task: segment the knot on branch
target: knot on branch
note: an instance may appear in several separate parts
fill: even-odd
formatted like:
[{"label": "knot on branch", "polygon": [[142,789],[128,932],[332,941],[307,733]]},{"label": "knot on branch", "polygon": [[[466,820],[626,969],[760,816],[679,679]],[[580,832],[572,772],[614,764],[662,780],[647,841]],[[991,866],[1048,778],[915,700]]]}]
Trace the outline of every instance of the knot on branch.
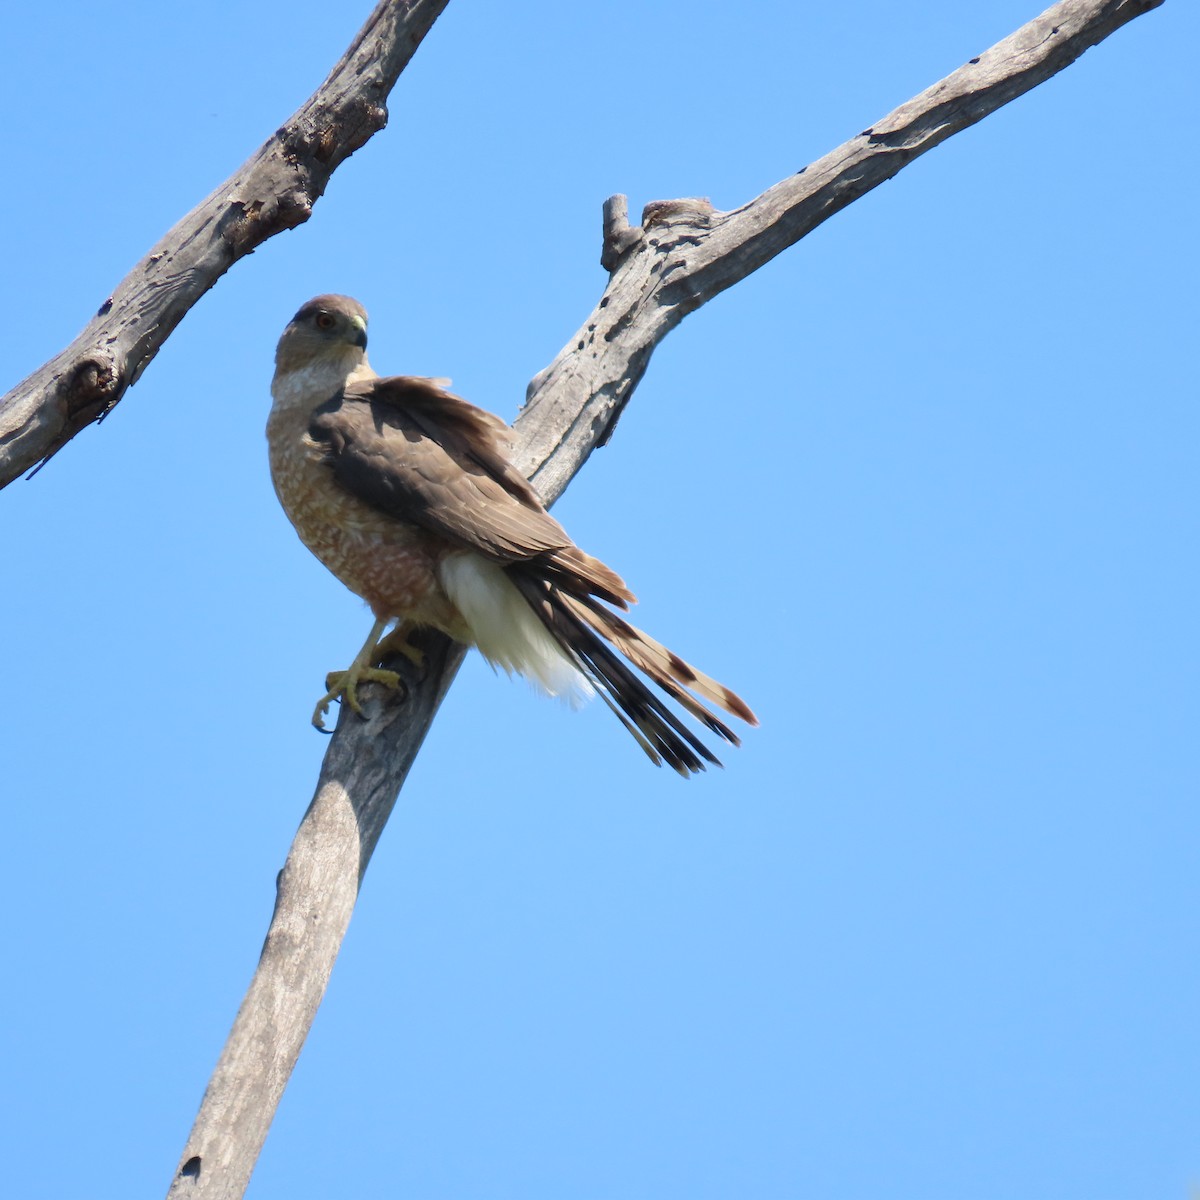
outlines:
[{"label": "knot on branch", "polygon": [[60,377],[55,380],[52,393],[57,411],[54,433],[47,439],[34,467],[26,478],[32,478],[78,432],[89,424],[100,421],[118,402],[127,386],[115,362],[110,358],[98,354],[86,356],[76,362]]},{"label": "knot on branch", "polygon": [[63,402],[68,423],[75,428],[102,418],[117,402],[125,390],[120,373],[112,359],[99,356],[87,356],[74,365],[58,384],[58,392]]},{"label": "knot on branch", "polygon": [[648,230],[655,225],[677,223],[681,220],[707,229],[715,210],[710,200],[703,197],[690,197],[671,200],[653,201],[644,206],[642,217],[642,229]]},{"label": "knot on branch", "polygon": [[307,192],[299,187],[278,195],[249,201],[233,198],[229,199],[229,207],[219,223],[220,236],[231,249],[235,259],[251,251],[270,237],[282,231],[294,228],[308,220],[312,212],[313,200]]},{"label": "knot on branch", "polygon": [[316,194],[323,190],[323,183],[336,167],[388,124],[389,112],[385,102],[357,94],[350,94],[319,104],[311,101],[295,120],[277,131],[284,159],[303,173],[321,181]]},{"label": "knot on branch", "polygon": [[349,155],[358,146],[352,146],[341,153],[341,145],[348,132],[337,115],[326,110],[313,117],[305,114],[305,118],[278,129],[276,136],[280,143],[280,151],[285,161],[305,176],[318,175],[325,179],[336,164]]},{"label": "knot on branch", "polygon": [[[600,264],[612,274],[632,248],[640,244],[654,227],[682,225],[701,230],[710,228],[715,210],[708,198],[696,197],[650,202],[643,210],[641,227],[631,227],[627,220],[628,208],[626,195],[616,194],[604,203],[604,239]],[[651,239],[653,245],[659,245],[659,239]]]}]

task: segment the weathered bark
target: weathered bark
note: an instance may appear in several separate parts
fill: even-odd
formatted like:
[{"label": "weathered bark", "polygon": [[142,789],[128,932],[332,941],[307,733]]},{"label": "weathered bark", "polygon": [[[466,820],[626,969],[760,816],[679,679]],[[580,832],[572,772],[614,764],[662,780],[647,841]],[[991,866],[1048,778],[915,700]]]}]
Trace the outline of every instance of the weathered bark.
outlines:
[{"label": "weathered bark", "polygon": [[[647,205],[640,228],[628,226],[625,197],[612,197],[605,205],[602,263],[611,275],[597,307],[551,365],[532,381],[517,426],[520,464],[550,502],[558,497],[595,447],[606,441],[659,341],[687,314],[773,257],[854,199],[895,174],[912,159],[1056,73],[1120,26],[1163,0],[1065,0],[823,158],[732,212],[717,212],[704,200],[678,200]],[[311,804],[280,876],[276,908],[257,970],[188,1141],[170,1196],[240,1197],[330,974],[372,851],[439,705],[462,658],[462,651],[436,634],[422,640],[427,662],[419,671],[404,657],[388,663],[406,682],[399,693],[364,687],[365,720],[342,709]]]},{"label": "weathered bark", "polygon": [[233,264],[272,236],[306,222],[335,169],[387,123],[386,99],[395,82],[448,0],[384,0],[377,7],[322,86],[238,171],[181,220],[151,250],[122,281],[73,343],[0,400],[0,488],[54,453],[88,425],[103,418],[135,382],[185,314]]},{"label": "weathered bark", "polygon": [[586,457],[592,447],[605,443],[659,341],[687,315],[776,256],[851,202],[892,177],[915,158],[1053,76],[1121,26],[1161,4],[1163,0],[1064,0],[831,152],[736,209],[720,213],[703,200],[677,200],[647,205],[640,227],[628,227],[623,196],[606,204],[603,264],[613,276],[592,314],[552,364],[532,382],[519,425],[526,447],[523,466],[538,470],[537,482],[544,495],[557,496],[566,485],[572,456],[551,456],[563,438]]},{"label": "weathered bark", "polygon": [[[283,1092],[322,997],[354,907],[361,878],[419,747],[464,652],[441,637],[424,641],[426,686],[413,686],[415,670],[406,657],[395,664],[411,690],[406,704],[372,705],[370,721],[348,720],[345,708],[318,780],[316,793],[278,877],[276,903],[258,966],[208,1088],[168,1196],[236,1199],[243,1194]],[[409,737],[410,729],[421,729],[421,737]]]}]

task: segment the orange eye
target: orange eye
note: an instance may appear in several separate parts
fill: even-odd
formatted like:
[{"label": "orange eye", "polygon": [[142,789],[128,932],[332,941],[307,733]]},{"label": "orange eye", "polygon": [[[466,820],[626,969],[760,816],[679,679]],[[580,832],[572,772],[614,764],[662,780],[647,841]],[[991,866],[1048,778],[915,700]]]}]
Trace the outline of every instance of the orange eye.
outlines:
[{"label": "orange eye", "polygon": [[315,322],[317,327],[323,331],[327,331],[333,328],[336,323],[334,318],[327,312],[321,312],[316,317]]}]

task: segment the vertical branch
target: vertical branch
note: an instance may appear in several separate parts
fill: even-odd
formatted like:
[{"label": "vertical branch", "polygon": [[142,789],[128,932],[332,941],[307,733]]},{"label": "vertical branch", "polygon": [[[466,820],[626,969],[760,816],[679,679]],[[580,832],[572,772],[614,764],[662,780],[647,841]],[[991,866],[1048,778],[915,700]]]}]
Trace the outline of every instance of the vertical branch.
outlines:
[{"label": "vertical branch", "polygon": [[[353,912],[360,881],[429,726],[463,656],[463,650],[437,634],[421,642],[426,661],[420,671],[403,655],[392,665],[402,676],[409,704],[369,704],[367,721],[342,706],[335,736],[324,761],[313,800],[302,821],[277,882],[276,904],[257,968],[202,1101],[168,1197],[196,1200],[235,1200],[243,1195],[281,1098],[320,1003]],[[415,727],[422,732],[418,738],[404,736]],[[434,686],[419,687],[422,678],[436,681]]]}]

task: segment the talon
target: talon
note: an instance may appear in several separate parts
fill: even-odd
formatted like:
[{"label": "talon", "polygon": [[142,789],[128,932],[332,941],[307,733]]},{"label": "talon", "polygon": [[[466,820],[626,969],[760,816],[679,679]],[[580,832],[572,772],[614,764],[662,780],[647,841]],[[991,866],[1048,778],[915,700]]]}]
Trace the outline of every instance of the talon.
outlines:
[{"label": "talon", "polygon": [[333,731],[326,728],[324,721],[324,716],[328,713],[330,705],[330,697],[328,693],[315,707],[312,718],[312,724],[318,731],[327,734],[332,734]]},{"label": "talon", "polygon": [[324,718],[334,700],[345,698],[352,710],[360,716],[365,715],[357,697],[357,688],[361,682],[376,682],[393,689],[398,688],[401,682],[398,674],[372,666],[381,635],[389,622],[387,618],[377,618],[369,636],[347,671],[330,673],[326,679],[327,692],[318,702],[313,712],[312,723],[319,730],[325,730]]},{"label": "talon", "polygon": [[357,689],[363,683],[378,683],[393,690],[399,689],[401,681],[400,676],[392,671],[355,665],[346,671],[332,672],[326,677],[327,692],[318,702],[313,715],[313,725],[322,731],[325,727],[323,719],[333,701],[344,699],[352,710],[361,717],[365,715],[357,696]]}]

